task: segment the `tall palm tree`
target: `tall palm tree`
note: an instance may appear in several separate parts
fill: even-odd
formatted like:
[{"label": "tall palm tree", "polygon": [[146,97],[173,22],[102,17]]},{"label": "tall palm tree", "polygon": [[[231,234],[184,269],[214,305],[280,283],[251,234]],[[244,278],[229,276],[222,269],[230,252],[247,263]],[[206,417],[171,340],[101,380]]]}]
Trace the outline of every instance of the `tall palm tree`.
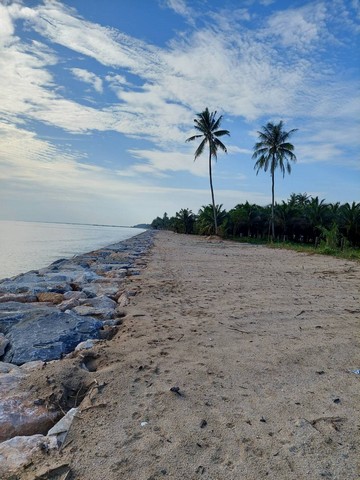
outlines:
[{"label": "tall palm tree", "polygon": [[196,114],[197,118],[194,119],[194,128],[201,133],[188,138],[186,142],[192,141],[199,138],[203,138],[195,152],[194,161],[203,153],[206,144],[208,144],[209,152],[209,173],[212,202],[213,215],[215,231],[216,236],[218,233],[217,216],[212,179],[212,159],[217,160],[217,153],[219,149],[227,153],[227,149],[223,143],[217,138],[230,134],[228,130],[219,130],[222,119],[222,114],[216,119],[217,111],[210,113],[207,107],[203,112]]},{"label": "tall palm tree", "polygon": [[296,162],[296,155],[293,153],[294,147],[288,140],[297,129],[293,129],[288,132],[283,130],[283,120],[276,124],[269,122],[262,127],[262,131],[258,131],[259,141],[255,144],[252,158],[257,160],[254,168],[259,172],[261,168],[266,172],[269,168],[272,180],[272,195],[271,218],[271,237],[273,240],[275,236],[274,215],[274,188],[275,170],[279,167],[284,177],[286,170],[290,175],[291,171],[291,166],[290,161]]}]

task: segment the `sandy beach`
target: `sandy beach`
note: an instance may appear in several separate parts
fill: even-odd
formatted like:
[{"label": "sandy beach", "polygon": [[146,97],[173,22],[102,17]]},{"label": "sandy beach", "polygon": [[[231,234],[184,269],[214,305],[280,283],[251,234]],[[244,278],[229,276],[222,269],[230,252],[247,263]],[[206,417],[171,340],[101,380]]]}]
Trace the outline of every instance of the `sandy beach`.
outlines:
[{"label": "sandy beach", "polygon": [[[25,469],[19,479],[58,478],[89,480],[148,480],[163,479],[252,480],[265,479],[282,480],[321,479],[354,480],[359,478],[360,435],[359,428],[359,410],[360,376],[352,371],[360,368],[358,336],[360,311],[359,297],[360,267],[358,263],[316,255],[310,255],[194,236],[177,235],[170,232],[158,232],[155,238],[155,246],[137,263],[142,274],[129,277],[127,286],[130,300],[123,322],[113,340],[100,341],[87,355],[88,390],[60,451],[44,453]],[[29,385],[37,383],[40,391],[44,376],[60,381],[62,373],[76,364],[77,358],[70,358],[49,364],[42,372],[33,372],[27,381]],[[62,465],[65,473],[45,474]]]}]

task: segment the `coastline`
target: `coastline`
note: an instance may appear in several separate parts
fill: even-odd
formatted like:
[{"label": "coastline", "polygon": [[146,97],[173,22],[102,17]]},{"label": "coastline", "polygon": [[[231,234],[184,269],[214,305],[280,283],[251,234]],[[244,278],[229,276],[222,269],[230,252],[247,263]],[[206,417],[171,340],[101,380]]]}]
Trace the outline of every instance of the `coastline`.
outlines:
[{"label": "coastline", "polygon": [[[55,448],[59,447],[57,435],[50,437],[46,434],[54,425],[71,408],[77,407],[87,388],[81,386],[90,367],[82,353],[102,340],[109,339],[114,336],[125,315],[124,308],[128,305],[130,296],[136,294],[135,289],[128,290],[129,278],[139,275],[144,265],[142,257],[147,254],[152,245],[155,232],[148,230],[123,241],[66,259],[59,259],[47,267],[0,280],[0,478],[27,462],[27,456],[42,443]],[[26,384],[28,376],[50,365],[60,371],[62,390],[48,392],[46,403],[44,398],[37,398],[35,391],[44,392],[43,378],[29,389],[34,391],[29,396]],[[67,369],[66,358],[76,358]],[[79,398],[71,398],[74,394]]]},{"label": "coastline", "polygon": [[[357,478],[357,452],[359,444],[356,395],[359,379],[356,365],[360,267],[355,263],[330,257],[314,256],[193,236],[178,235],[168,232],[157,232],[152,249],[135,259],[134,274],[126,278],[127,305],[123,307],[122,323],[116,327],[117,333],[112,339],[95,342],[89,349],[75,351],[62,359],[28,371],[21,385],[31,401],[50,407],[58,402],[67,409],[78,408],[61,444],[56,449],[45,437],[34,439],[31,456],[20,469],[19,479],[61,478],[95,480],[123,478],[145,480],[150,478],[252,480],[257,477],[278,480],[299,480],[311,478]],[[47,445],[48,454],[38,445]]]}]

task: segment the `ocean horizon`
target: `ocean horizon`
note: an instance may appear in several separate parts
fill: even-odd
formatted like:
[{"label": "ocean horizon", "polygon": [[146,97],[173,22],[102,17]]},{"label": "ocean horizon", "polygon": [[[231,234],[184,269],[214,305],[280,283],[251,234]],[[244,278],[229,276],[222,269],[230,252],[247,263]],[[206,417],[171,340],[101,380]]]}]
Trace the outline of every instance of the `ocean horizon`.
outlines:
[{"label": "ocean horizon", "polygon": [[112,225],[88,224],[73,223],[20,221],[0,220],[0,279],[9,278],[28,271],[43,268],[61,258],[70,258],[75,255],[88,252],[115,243],[128,239],[145,231],[141,228]]}]

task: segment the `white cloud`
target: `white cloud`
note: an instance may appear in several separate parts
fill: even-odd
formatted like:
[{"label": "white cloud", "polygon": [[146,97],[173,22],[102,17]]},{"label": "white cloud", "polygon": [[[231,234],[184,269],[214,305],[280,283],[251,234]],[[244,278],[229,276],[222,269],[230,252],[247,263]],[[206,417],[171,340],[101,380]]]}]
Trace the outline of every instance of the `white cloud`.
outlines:
[{"label": "white cloud", "polygon": [[[173,172],[186,171],[194,175],[204,177],[208,176],[208,165],[207,158],[198,158],[195,162],[193,153],[181,153],[177,151],[142,150],[128,150],[134,158],[144,160],[146,161],[146,173],[157,172]],[[137,171],[143,171],[142,166],[136,165],[133,168]]]},{"label": "white cloud", "polygon": [[102,79],[93,73],[81,68],[72,68],[71,70],[74,76],[81,81],[82,81],[91,85],[98,93],[102,93],[103,91],[103,86]]},{"label": "white cloud", "polygon": [[[322,134],[308,136],[299,149],[301,161],[339,161],[344,151],[341,146],[345,141],[354,143],[355,131],[348,135],[350,125],[359,115],[359,100],[355,95],[354,83],[345,83],[313,59],[313,49],[327,34],[326,11],[322,2],[299,9],[289,9],[272,16],[266,24],[253,31],[235,24],[224,11],[216,15],[217,24],[190,29],[185,35],[176,36],[170,44],[162,48],[153,46],[115,30],[83,19],[74,10],[55,0],[45,0],[44,4],[29,9],[20,5],[0,6],[0,39],[5,47],[0,54],[0,90],[2,94],[0,113],[8,122],[25,125],[28,120],[34,120],[60,128],[67,132],[88,134],[93,131],[113,131],[152,142],[154,148],[130,149],[137,162],[132,166],[118,171],[114,179],[108,171],[87,165],[75,154],[69,158],[60,154],[51,143],[43,143],[33,134],[22,129],[24,151],[16,156],[25,166],[23,175],[37,183],[34,173],[39,166],[34,159],[56,159],[50,166],[60,177],[67,171],[61,184],[65,190],[71,187],[84,193],[92,188],[106,196],[115,195],[120,186],[130,195],[140,191],[136,182],[177,172],[188,172],[198,177],[207,176],[207,163],[198,159],[194,164],[192,149],[186,150],[183,141],[192,134],[193,115],[206,107],[234,117],[241,117],[250,122],[266,117],[278,118],[301,115],[303,123],[331,118],[326,128],[315,127]],[[61,55],[56,53],[57,44],[98,62],[100,68],[105,66],[103,77],[117,98],[113,103],[84,105],[71,98],[55,72]],[[100,93],[104,90],[101,78],[83,67],[83,59],[74,57],[71,66],[66,65],[78,79],[91,85]],[[26,19],[28,29],[34,29],[45,40],[26,43],[16,36],[14,25],[17,19]],[[190,9],[185,2],[172,0],[168,5],[180,14],[187,15]],[[231,144],[228,153],[250,155],[250,150]],[[248,11],[239,10],[238,15],[243,20],[251,20]],[[43,177],[52,185],[53,179],[44,175],[48,167],[41,162]],[[20,136],[14,136],[12,141],[21,143]],[[3,166],[13,160],[3,157]],[[134,184],[128,184],[129,177],[134,179]],[[80,176],[86,188],[79,185]],[[286,48],[279,53],[279,44]],[[129,81],[136,75],[136,84]],[[14,176],[20,175],[12,168]]]},{"label": "white cloud", "polygon": [[166,3],[168,7],[178,14],[188,18],[190,17],[190,18],[194,15],[194,11],[188,6],[186,1],[184,0],[166,0]]},{"label": "white cloud", "polygon": [[312,5],[300,8],[295,8],[275,13],[268,19],[268,34],[278,37],[284,47],[295,47],[300,50],[304,50],[315,44],[320,37],[322,31],[325,26],[326,12],[326,6],[322,3],[314,3]]}]

